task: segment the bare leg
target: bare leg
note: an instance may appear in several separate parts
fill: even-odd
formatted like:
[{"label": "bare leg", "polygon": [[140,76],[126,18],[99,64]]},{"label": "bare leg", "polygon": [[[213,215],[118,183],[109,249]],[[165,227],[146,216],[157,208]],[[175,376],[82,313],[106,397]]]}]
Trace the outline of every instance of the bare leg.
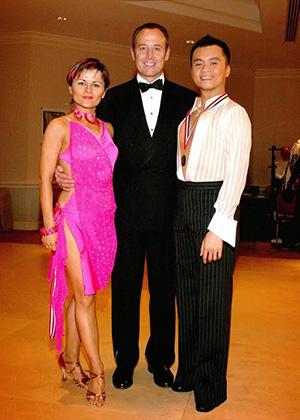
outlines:
[{"label": "bare leg", "polygon": [[[66,343],[65,350],[63,353],[63,357],[64,361],[69,362],[75,362],[79,361],[81,341],[79,335],[77,328],[75,317],[75,300],[73,296],[68,305],[66,312]],[[84,377],[84,373],[80,365],[74,369],[69,363],[66,368],[73,369],[72,373],[75,379],[80,379]]]},{"label": "bare leg", "polygon": [[78,360],[79,356],[80,348],[81,343],[75,319],[75,300],[73,296],[69,303],[68,307],[66,311],[66,347],[68,350],[67,354],[70,358],[70,360]]},{"label": "bare leg", "polygon": [[[96,295],[85,295],[83,285],[80,254],[75,241],[66,223],[65,224],[65,230],[68,254],[67,265],[66,271],[74,294],[74,306],[75,320],[79,337],[85,348],[86,353],[89,360],[89,365],[90,371],[98,375],[102,373],[104,369],[103,363],[100,358],[99,349],[99,339],[98,326],[96,314]],[[76,336],[76,330],[70,321],[67,331],[71,333],[71,337],[66,339],[66,355],[70,355],[79,352],[78,343]],[[100,393],[104,391],[104,381],[100,378],[96,378],[88,382],[88,389],[95,393]],[[68,311],[71,319],[72,309],[71,303]]]}]

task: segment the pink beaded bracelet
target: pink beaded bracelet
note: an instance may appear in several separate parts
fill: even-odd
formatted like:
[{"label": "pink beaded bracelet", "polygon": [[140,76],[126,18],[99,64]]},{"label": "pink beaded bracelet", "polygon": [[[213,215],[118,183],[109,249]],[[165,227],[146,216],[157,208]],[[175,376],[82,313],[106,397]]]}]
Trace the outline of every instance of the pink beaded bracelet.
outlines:
[{"label": "pink beaded bracelet", "polygon": [[48,228],[47,229],[43,227],[40,230],[40,232],[42,236],[46,236],[51,235],[57,232],[58,231],[58,227],[55,225],[54,227]]}]

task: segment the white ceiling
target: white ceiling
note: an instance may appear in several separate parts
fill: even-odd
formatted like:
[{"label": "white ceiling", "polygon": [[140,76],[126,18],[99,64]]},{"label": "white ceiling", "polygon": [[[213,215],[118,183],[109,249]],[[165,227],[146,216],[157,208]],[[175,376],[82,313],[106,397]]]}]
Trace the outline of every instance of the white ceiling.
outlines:
[{"label": "white ceiling", "polygon": [[[271,68],[275,69],[294,68],[300,68],[300,36],[298,32],[295,43],[284,43],[288,0],[169,0],[165,1],[115,0],[2,0],[0,6],[0,32],[33,31],[84,39],[88,39],[127,46],[130,44],[133,30],[138,26],[146,22],[157,22],[169,29],[171,48],[174,54],[185,56],[189,55],[190,45],[185,44],[185,40],[197,40],[207,33],[220,38],[227,42],[233,54],[232,64],[253,69]],[[69,19],[65,22],[56,20],[58,16],[65,16]]]}]

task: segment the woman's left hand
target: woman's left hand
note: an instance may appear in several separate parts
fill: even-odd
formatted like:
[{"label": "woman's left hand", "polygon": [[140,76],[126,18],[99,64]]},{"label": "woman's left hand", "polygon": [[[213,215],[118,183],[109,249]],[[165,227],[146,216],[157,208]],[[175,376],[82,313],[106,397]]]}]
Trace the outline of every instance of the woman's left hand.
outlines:
[{"label": "woman's left hand", "polygon": [[42,240],[41,238],[42,243],[46,248],[51,250],[52,251],[56,251],[57,235],[57,233],[54,233],[54,234],[42,236]]}]

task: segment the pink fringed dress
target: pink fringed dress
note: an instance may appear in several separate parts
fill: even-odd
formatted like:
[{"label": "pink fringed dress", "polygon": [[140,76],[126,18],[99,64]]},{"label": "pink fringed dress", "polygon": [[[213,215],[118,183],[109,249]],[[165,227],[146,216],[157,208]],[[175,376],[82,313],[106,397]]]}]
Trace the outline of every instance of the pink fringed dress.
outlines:
[{"label": "pink fringed dress", "polygon": [[113,268],[117,246],[117,242],[114,221],[114,215],[116,207],[115,203],[112,180],[113,176],[113,169],[118,153],[117,149],[105,125],[101,120],[102,133],[100,138],[76,121],[69,120],[70,130],[70,139],[69,148],[59,157],[70,165],[72,176],[75,182],[74,192],[66,204],[61,208],[57,203],[54,212],[54,217],[58,227],[57,247],[56,252],[51,254],[50,267],[47,280],[51,282],[50,295],[50,313],[49,334],[51,338],[56,338],[56,348],[60,352],[63,334],[63,309],[65,300],[68,294],[65,272],[67,253],[66,239],[64,229],[64,220],[65,220],[75,240],[80,253],[84,292],[87,295],[95,294],[99,289],[104,290],[107,285]]}]

